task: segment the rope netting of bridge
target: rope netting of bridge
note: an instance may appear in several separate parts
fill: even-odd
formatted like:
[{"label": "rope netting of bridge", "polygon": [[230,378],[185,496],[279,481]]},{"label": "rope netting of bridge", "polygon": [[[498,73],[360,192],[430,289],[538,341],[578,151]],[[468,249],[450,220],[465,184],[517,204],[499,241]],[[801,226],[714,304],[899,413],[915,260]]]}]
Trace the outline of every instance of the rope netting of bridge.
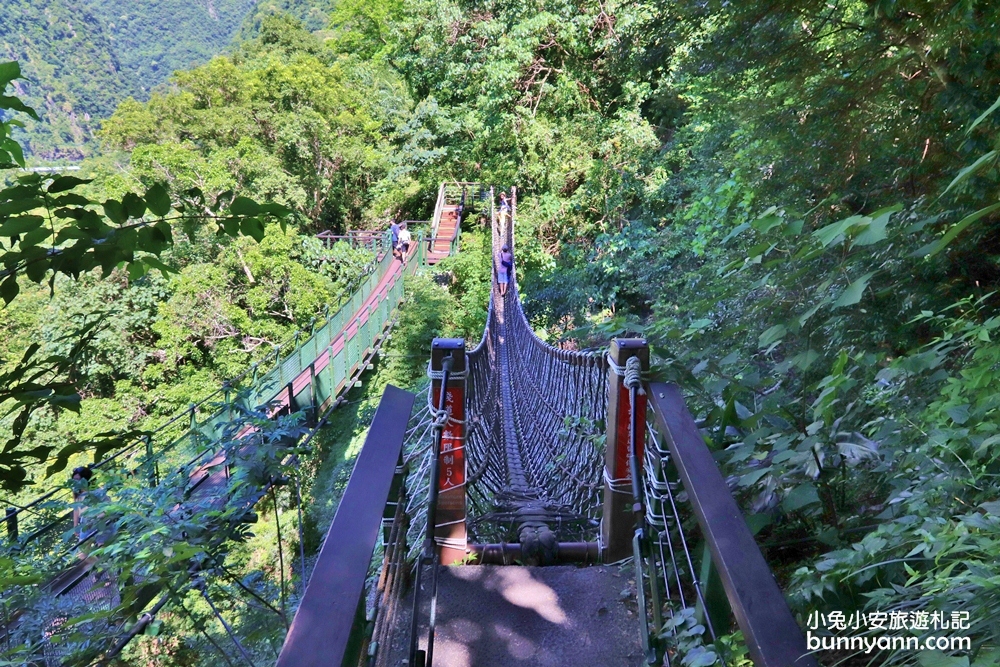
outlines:
[{"label": "rope netting of bridge", "polygon": [[[486,326],[479,344],[468,352],[468,397],[467,452],[470,531],[478,538],[497,542],[525,519],[542,520],[562,526],[579,536],[594,534],[601,502],[603,445],[607,401],[605,355],[600,352],[566,350],[553,347],[536,336],[521,306],[514,267],[505,297],[492,289]],[[496,263],[504,245],[514,254],[513,215],[493,211],[492,255]]]}]

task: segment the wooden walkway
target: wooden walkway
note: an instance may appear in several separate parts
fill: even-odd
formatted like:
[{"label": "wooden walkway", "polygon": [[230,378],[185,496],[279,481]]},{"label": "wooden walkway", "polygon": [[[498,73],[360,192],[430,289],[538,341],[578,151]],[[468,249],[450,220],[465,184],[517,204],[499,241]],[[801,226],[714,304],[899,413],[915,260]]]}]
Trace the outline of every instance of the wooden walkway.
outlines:
[{"label": "wooden walkway", "polygon": [[[644,661],[637,630],[636,604],[633,582],[615,566],[561,566],[541,567],[472,565],[440,568],[437,607],[437,628],[433,657],[433,667],[562,667],[566,666],[639,667]],[[388,665],[400,665],[408,646],[394,646]],[[401,607],[407,611],[413,606],[408,600]],[[421,598],[430,598],[425,591]]]}]

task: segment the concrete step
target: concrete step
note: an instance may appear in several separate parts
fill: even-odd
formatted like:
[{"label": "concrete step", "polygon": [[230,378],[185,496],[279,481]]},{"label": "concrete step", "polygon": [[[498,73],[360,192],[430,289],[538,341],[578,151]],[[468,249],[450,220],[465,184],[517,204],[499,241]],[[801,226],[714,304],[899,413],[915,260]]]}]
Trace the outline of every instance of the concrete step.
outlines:
[{"label": "concrete step", "polygon": [[[588,567],[457,566],[440,568],[437,614],[438,618],[433,660],[434,667],[514,667],[518,666],[557,667],[569,666],[638,667],[644,663],[640,642],[633,583],[614,566],[594,566]],[[430,588],[429,571],[425,571],[421,637],[426,635],[427,609]],[[412,608],[412,598],[405,608]]]}]

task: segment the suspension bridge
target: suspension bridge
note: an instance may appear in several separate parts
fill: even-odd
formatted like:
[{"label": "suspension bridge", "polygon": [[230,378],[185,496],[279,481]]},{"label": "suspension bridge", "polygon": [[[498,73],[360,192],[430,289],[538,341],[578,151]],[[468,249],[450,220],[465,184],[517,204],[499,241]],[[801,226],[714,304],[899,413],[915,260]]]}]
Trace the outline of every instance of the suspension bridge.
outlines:
[{"label": "suspension bridge", "polygon": [[[709,650],[719,636],[740,629],[756,667],[811,667],[817,663],[806,651],[805,640],[676,386],[645,380],[650,352],[642,339],[617,339],[604,351],[556,349],[536,336],[521,306],[515,269],[507,295],[491,290],[486,326],[480,342],[469,350],[464,340],[435,339],[431,345],[428,390],[420,397],[392,387],[387,388],[278,660],[278,667],[331,665],[450,667],[529,665],[724,665],[724,657]],[[494,264],[503,245],[514,249],[516,190],[511,216],[498,216],[489,197]]]},{"label": "suspension bridge", "polygon": [[[725,664],[711,649],[717,638],[739,629],[756,667],[812,667],[803,636],[676,386],[647,380],[650,351],[642,339],[617,339],[604,351],[558,349],[537,338],[522,308],[515,271],[505,297],[492,289],[482,338],[473,348],[461,339],[430,340],[429,387],[420,395],[387,387],[276,661],[279,667],[334,665],[449,667],[508,665],[638,665]],[[235,473],[249,448],[289,445],[255,439],[261,420],[306,415],[302,446],[306,446],[373,359],[395,320],[405,274],[458,251],[463,213],[480,210],[491,223],[494,263],[502,246],[514,247],[516,189],[511,215],[497,216],[491,191],[474,182],[441,185],[429,235],[419,238],[406,263],[393,260],[384,234],[355,235],[350,241],[375,250],[374,268],[343,306],[242,375],[151,434],[101,460],[97,469],[127,469],[154,487],[175,470],[185,482],[173,516],[227,504]],[[88,541],[106,540],[107,528],[93,528],[65,547],[71,519],[69,491],[54,490],[26,506],[7,510],[8,538],[20,555],[62,553],[63,568],[19,609],[5,613],[0,639],[16,639],[29,602],[40,609],[39,599],[67,599],[92,608],[128,608],[104,621],[105,642],[90,655],[102,665],[148,627],[170,599],[169,583],[152,581],[123,604],[116,575],[94,558],[73,558]],[[209,586],[200,589],[238,651],[213,645],[229,664],[256,664],[213,603]],[[50,666],[66,659],[55,641],[29,638],[34,664]],[[271,479],[240,501],[235,522],[243,521],[277,480]],[[66,619],[50,610],[46,638]],[[238,529],[230,524],[218,527],[220,543]],[[186,576],[198,577],[199,566],[191,565]]]}]

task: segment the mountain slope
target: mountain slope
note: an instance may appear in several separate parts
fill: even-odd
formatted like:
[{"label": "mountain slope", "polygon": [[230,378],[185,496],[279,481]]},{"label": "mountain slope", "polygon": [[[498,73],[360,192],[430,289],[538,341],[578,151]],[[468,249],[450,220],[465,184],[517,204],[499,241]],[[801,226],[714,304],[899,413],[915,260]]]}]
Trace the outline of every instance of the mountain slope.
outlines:
[{"label": "mountain slope", "polygon": [[108,2],[104,0],[84,0],[81,4],[101,22],[112,43],[112,47],[123,68],[135,78],[141,91],[145,92],[168,77],[175,71],[189,69],[205,62],[223,50],[230,42],[246,16],[255,6],[256,0],[131,0],[124,2]]},{"label": "mountain slope", "polygon": [[165,81],[173,72],[205,62],[226,47],[256,4],[256,0],[86,0],[0,0],[0,59],[19,61],[28,80],[18,83],[17,94],[39,111],[41,122],[28,121],[21,138],[37,161],[78,160],[92,152],[94,135],[101,119],[110,116],[119,102],[129,96],[144,100],[151,88]]},{"label": "mountain slope", "polygon": [[29,140],[29,150],[37,157],[47,160],[78,159],[84,156],[86,144],[96,127],[97,119],[111,113],[118,101],[136,90],[134,79],[122,69],[101,23],[89,12],[71,8],[66,0],[0,0],[0,59],[19,61],[27,80],[15,82],[15,93],[37,110],[42,120],[37,122],[26,119],[25,134],[18,138]]}]

